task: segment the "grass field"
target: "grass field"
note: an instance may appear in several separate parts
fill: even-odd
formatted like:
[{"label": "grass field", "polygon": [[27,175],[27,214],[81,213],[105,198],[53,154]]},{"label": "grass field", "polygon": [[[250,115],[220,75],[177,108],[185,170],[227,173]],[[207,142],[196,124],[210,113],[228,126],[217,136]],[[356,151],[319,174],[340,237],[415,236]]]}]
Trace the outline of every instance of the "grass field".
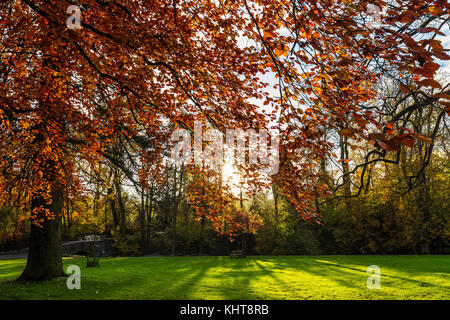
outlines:
[{"label": "grass field", "polygon": [[[450,299],[450,256],[272,256],[268,257],[253,257],[232,259],[228,257],[158,257],[108,258],[100,259],[100,268],[85,268],[85,258],[64,258],[64,269],[73,264],[81,266],[81,290],[67,290],[65,277],[41,283],[18,283],[11,281],[19,276],[25,265],[25,259],[9,260],[0,260],[0,299],[178,299],[288,299],[292,300],[311,299]],[[381,289],[369,290],[366,286],[368,275],[365,270],[371,265],[378,265],[381,269]]]}]

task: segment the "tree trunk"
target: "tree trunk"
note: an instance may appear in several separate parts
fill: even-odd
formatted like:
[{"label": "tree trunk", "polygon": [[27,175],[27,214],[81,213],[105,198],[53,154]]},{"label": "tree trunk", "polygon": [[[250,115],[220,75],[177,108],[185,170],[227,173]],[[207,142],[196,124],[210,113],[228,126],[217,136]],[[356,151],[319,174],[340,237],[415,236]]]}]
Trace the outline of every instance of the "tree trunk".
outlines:
[{"label": "tree trunk", "polygon": [[[247,255],[247,238],[244,230],[242,233],[241,231],[241,249],[244,255]],[[242,181],[241,179],[240,190],[240,208],[242,212],[244,211],[243,200]],[[247,224],[248,222],[248,215],[247,217]]]},{"label": "tree trunk", "polygon": [[179,179],[178,177],[179,184],[177,188],[177,169],[175,165],[174,169],[174,173],[173,198],[173,205],[172,209],[173,211],[172,218],[173,216],[172,223],[172,255],[173,257],[176,253],[176,227],[178,210],[178,206],[180,202],[180,198],[182,193],[183,181],[183,173],[184,167],[182,164],[179,171]]},{"label": "tree trunk", "polygon": [[420,236],[421,254],[431,254],[430,243],[430,235],[428,230],[430,221],[429,200],[429,194],[428,189],[424,181],[418,191],[417,205],[422,216],[422,221],[421,225]]},{"label": "tree trunk", "polygon": [[125,236],[126,230],[126,216],[124,203],[122,193],[121,186],[120,182],[116,181],[115,186],[119,207],[120,226],[119,226],[121,234]]},{"label": "tree trunk", "polygon": [[201,218],[201,223],[199,245],[199,254],[201,255],[203,254],[203,250],[204,234],[204,230],[206,222],[206,219],[203,215]]},{"label": "tree trunk", "polygon": [[148,248],[147,247],[146,234],[147,228],[145,220],[146,209],[145,198],[144,196],[145,192],[144,190],[141,190],[141,201],[139,211],[139,215],[140,235],[140,245],[142,252],[146,252]]},{"label": "tree trunk", "polygon": [[150,189],[150,194],[147,193],[146,198],[146,207],[147,227],[147,245],[150,251],[152,246],[151,239],[151,227],[153,208],[153,188]]},{"label": "tree trunk", "polygon": [[172,251],[171,255],[174,256],[176,255],[176,231],[177,213],[177,209],[178,205],[177,200],[177,193],[176,195],[177,189],[177,169],[178,168],[174,167],[174,173],[173,177],[174,181],[173,182],[173,189],[172,193],[173,197],[172,196],[173,201],[172,212]]},{"label": "tree trunk", "polygon": [[351,207],[351,203],[350,199],[351,193],[351,182],[349,172],[349,166],[348,162],[349,158],[348,147],[347,137],[344,137],[340,136],[341,160],[342,169],[343,175],[343,183],[345,200],[345,204],[347,212],[348,213],[350,213],[352,208]]},{"label": "tree trunk", "polygon": [[[36,281],[47,280],[62,276],[65,276],[62,265],[61,227],[61,216],[63,204],[63,193],[60,188],[52,192],[52,202],[48,209],[55,215],[55,219],[49,219],[43,214],[37,218],[43,218],[42,226],[37,226],[32,223],[31,225],[30,240],[27,263],[26,267],[22,274],[18,280],[31,281]],[[32,201],[31,209],[41,207],[44,203],[43,197],[34,197]]]},{"label": "tree trunk", "polygon": [[177,215],[177,211],[176,204],[173,204],[172,221],[172,250],[171,255],[174,256],[176,255],[176,231]]},{"label": "tree trunk", "polygon": [[278,187],[279,186],[274,183],[273,182],[272,189],[273,196],[274,202],[274,214],[275,220],[278,224],[279,218],[278,198],[279,196]]},{"label": "tree trunk", "polygon": [[113,192],[113,188],[110,188],[108,192],[109,199],[111,211],[112,212],[114,228],[118,228],[117,227],[119,224],[119,219],[117,211],[115,199],[115,195],[110,196]]}]

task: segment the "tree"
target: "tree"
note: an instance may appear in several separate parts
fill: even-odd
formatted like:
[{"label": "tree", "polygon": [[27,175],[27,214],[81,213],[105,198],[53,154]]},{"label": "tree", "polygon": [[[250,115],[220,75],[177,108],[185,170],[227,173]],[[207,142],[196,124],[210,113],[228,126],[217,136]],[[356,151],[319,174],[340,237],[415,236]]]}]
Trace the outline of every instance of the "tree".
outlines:
[{"label": "tree", "polygon": [[[132,1],[126,4],[93,0],[80,2],[82,29],[69,29],[66,24],[68,2],[43,0],[8,0],[0,5],[2,31],[0,44],[1,56],[0,118],[2,134],[0,140],[0,185],[1,199],[7,199],[12,187],[29,199],[33,228],[28,263],[22,279],[51,278],[62,274],[61,259],[58,247],[62,198],[69,188],[80,188],[77,165],[80,160],[95,164],[105,158],[114,162],[113,143],[122,139],[133,140],[144,131],[148,144],[141,161],[149,163],[164,151],[165,131],[159,129],[175,126],[194,128],[193,121],[203,119],[222,131],[228,128],[267,128],[278,112],[281,138],[281,157],[280,170],[275,182],[291,205],[306,219],[317,219],[318,215],[314,210],[315,196],[325,193],[325,186],[316,184],[319,174],[318,165],[330,151],[331,144],[325,140],[324,129],[350,130],[361,139],[369,140],[370,124],[382,131],[391,125],[382,122],[363,105],[378,97],[374,85],[382,74],[394,70],[411,76],[413,91],[422,86],[440,87],[433,78],[438,66],[433,60],[449,58],[439,41],[433,37],[441,31],[428,24],[447,20],[448,3],[444,0],[375,2],[388,8],[381,22],[388,26],[370,30],[360,13],[366,10],[369,1],[274,1],[270,0],[218,1]],[[278,75],[280,98],[270,97],[265,83],[258,78],[269,71]],[[394,143],[409,144],[414,135],[407,134],[393,141],[377,136],[378,147],[393,148]],[[260,111],[251,98],[261,100],[275,110],[270,116]],[[426,99],[439,103],[447,97],[448,91],[442,90]],[[120,184],[114,185],[123,219],[123,208],[120,204]],[[253,40],[255,45],[240,46],[240,38]],[[117,166],[126,174],[125,163],[118,161]],[[423,103],[419,101],[410,110],[420,108]],[[374,154],[383,156],[385,152],[378,148]],[[38,247],[41,251],[45,264],[39,257]],[[418,32],[423,40],[413,39]],[[246,168],[246,175],[250,176],[252,169]]]},{"label": "tree", "polygon": [[[21,185],[32,201],[33,223],[49,217],[49,223],[45,222],[37,230],[57,236],[58,232],[51,230],[52,217],[58,230],[59,206],[52,205],[51,197],[63,196],[59,188],[66,185],[65,181],[75,176],[76,170],[74,162],[79,159],[94,162],[108,155],[107,148],[119,136],[134,137],[138,128],[145,128],[153,154],[162,153],[160,148],[161,134],[155,130],[164,121],[190,126],[195,118],[202,116],[215,123],[245,123],[242,114],[250,115],[254,124],[262,117],[256,113],[256,106],[246,101],[250,97],[261,98],[261,85],[253,80],[263,65],[256,50],[240,48],[236,41],[239,29],[246,29],[248,22],[234,3],[223,5],[205,2],[192,3],[188,6],[170,1],[153,2],[135,1],[127,6],[116,3],[88,1],[81,6],[82,30],[67,29],[65,13],[68,5],[65,1],[4,1],[0,7],[2,19],[1,53],[2,61],[1,117],[3,134],[0,142],[2,154],[13,156],[0,160],[2,193],[13,183]],[[61,267],[55,272],[40,262],[35,263],[33,244],[30,248],[29,265],[22,278],[30,279],[40,272],[46,279],[63,273]],[[56,246],[57,240],[41,237],[40,248],[48,248],[48,265],[60,265],[61,258]],[[12,178],[6,170],[13,164],[19,173]],[[35,269],[34,265],[42,265],[42,273]],[[58,174],[49,175],[49,170]]]}]

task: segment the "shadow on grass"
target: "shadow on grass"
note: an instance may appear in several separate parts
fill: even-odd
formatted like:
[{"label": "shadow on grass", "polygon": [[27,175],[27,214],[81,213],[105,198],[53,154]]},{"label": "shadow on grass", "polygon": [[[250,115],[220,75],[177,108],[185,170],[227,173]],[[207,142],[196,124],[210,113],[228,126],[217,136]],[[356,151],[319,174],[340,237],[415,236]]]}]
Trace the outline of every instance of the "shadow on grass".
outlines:
[{"label": "shadow on grass", "polygon": [[25,267],[26,263],[26,261],[22,260],[23,261],[13,260],[1,260],[0,263],[0,284],[6,282],[4,281],[12,282],[16,280],[22,272]]},{"label": "shadow on grass", "polygon": [[[195,290],[195,286],[205,275],[208,269],[215,266],[215,261],[210,259],[201,259],[185,261],[181,258],[177,257],[164,257],[162,258],[140,259],[126,258],[122,262],[126,264],[125,269],[122,263],[118,263],[114,260],[109,260],[101,261],[101,267],[91,273],[85,281],[89,281],[109,296],[125,298],[129,295],[124,292],[130,292],[134,293],[133,297],[137,299],[187,299]],[[106,277],[110,278],[108,282],[100,281]]]},{"label": "shadow on grass", "polygon": [[[407,295],[410,288],[428,287],[429,292],[434,291],[442,292],[441,296],[445,296],[447,287],[443,284],[449,275],[448,257],[437,258],[438,266],[428,266],[423,262],[435,260],[410,257],[369,256],[365,257],[339,256],[281,256],[277,257],[251,257],[240,259],[231,259],[227,257],[182,257],[140,258],[101,258],[99,268],[86,268],[86,261],[82,259],[64,259],[64,267],[73,264],[80,265],[82,278],[82,290],[66,290],[64,281],[49,282],[41,286],[30,286],[30,297],[35,298],[43,287],[55,298],[68,299],[244,299],[317,299],[339,297],[345,297],[349,299],[373,297],[378,298],[397,298],[402,295]],[[366,271],[367,266],[375,264],[381,267],[383,289],[391,286],[394,291],[380,290],[376,292],[367,292],[366,281],[369,275]],[[4,285],[6,280],[14,275],[18,276],[25,265],[24,261],[14,261],[3,265],[0,261],[0,286]],[[438,283],[413,279],[409,277],[420,277],[439,271],[445,276],[438,276]]]},{"label": "shadow on grass", "polygon": [[[363,265],[361,258],[355,259],[352,257],[323,257],[319,256],[315,257],[286,257],[268,258],[264,260],[273,264],[273,268],[283,272],[290,271],[294,272],[301,271],[330,280],[348,288],[366,288],[366,279],[370,276],[366,271],[368,266],[375,264],[379,266],[381,270],[382,281],[386,284],[386,278],[401,281],[410,285],[441,288],[445,290],[450,290],[450,281],[448,286],[424,281],[416,280],[412,277],[426,276],[433,275],[433,272],[440,271],[439,277],[445,277],[450,279],[450,270],[449,257],[431,257],[431,259],[448,262],[439,265],[439,267],[430,263],[424,266],[423,261],[429,261],[430,257],[416,256],[406,256],[391,258],[388,256],[371,256],[363,257],[366,263]],[[398,273],[405,274],[405,276],[393,275]],[[397,259],[402,259],[404,263],[399,263]],[[278,273],[274,273],[276,278]],[[443,267],[447,264],[447,268]]]},{"label": "shadow on grass", "polygon": [[[397,272],[401,271],[396,268],[388,267],[388,272],[383,270],[387,269],[380,265],[381,277],[386,278],[397,279],[406,282],[414,283],[420,286],[431,286],[444,288],[449,290],[449,286],[444,286],[423,281],[415,280],[411,278],[413,276],[418,276],[421,274],[427,274],[425,269],[418,272],[412,272],[411,268],[408,271],[411,277],[405,277],[396,276],[389,274],[389,269],[395,269],[396,273]],[[366,273],[366,270],[363,270],[352,267],[350,267],[343,265],[332,265],[339,270],[346,269],[344,270],[349,270],[357,272],[362,272],[364,277],[368,277],[370,275]],[[318,263],[329,265],[329,263],[325,263],[322,261],[314,260]]]}]

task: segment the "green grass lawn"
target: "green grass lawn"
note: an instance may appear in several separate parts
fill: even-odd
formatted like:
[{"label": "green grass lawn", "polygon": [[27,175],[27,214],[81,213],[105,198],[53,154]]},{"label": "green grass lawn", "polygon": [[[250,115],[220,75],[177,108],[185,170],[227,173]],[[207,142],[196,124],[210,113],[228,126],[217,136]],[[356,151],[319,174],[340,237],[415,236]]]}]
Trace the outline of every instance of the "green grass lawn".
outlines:
[{"label": "green grass lawn", "polygon": [[[73,264],[81,266],[81,290],[67,290],[65,278],[38,283],[19,283],[11,281],[19,276],[25,265],[25,259],[9,260],[0,260],[0,299],[245,299],[290,299],[294,300],[309,299],[450,299],[450,256],[269,256],[232,259],[228,257],[158,257],[108,258],[100,259],[100,268],[85,268],[86,259],[76,258],[64,258],[64,269]],[[371,265],[378,265],[381,269],[381,289],[369,290],[366,286],[368,275],[365,270]]]}]

